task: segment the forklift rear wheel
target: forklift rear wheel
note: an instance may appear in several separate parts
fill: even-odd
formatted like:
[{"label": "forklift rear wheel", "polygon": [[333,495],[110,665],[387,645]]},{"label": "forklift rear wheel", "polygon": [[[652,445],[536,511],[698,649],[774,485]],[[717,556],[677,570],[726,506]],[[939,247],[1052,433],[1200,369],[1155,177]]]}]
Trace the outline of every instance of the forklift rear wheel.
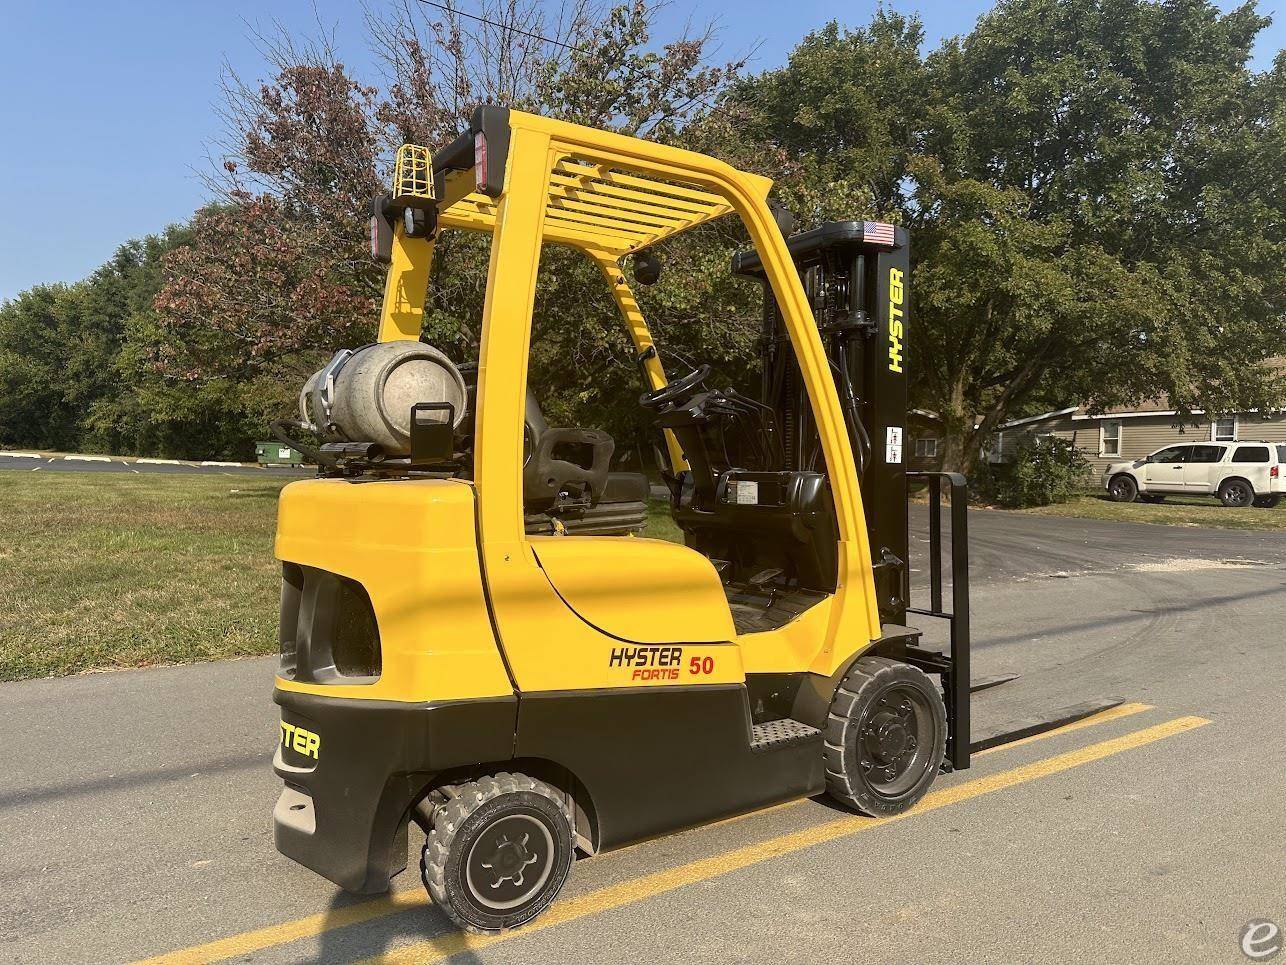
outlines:
[{"label": "forklift rear wheel", "polygon": [[574,854],[571,824],[560,793],[547,784],[519,773],[501,773],[447,789],[448,799],[436,809],[421,859],[421,876],[432,900],[460,927],[473,933],[493,933],[521,926],[539,915],[552,903],[568,877]]},{"label": "forklift rear wheel", "polygon": [[947,726],[944,703],[937,687],[924,672],[907,664],[881,657],[863,657],[856,662],[837,690],[831,702],[824,747],[828,791],[834,797],[861,812],[878,818],[907,811],[925,794],[934,779],[944,758]]},{"label": "forklift rear wheel", "polygon": [[1274,508],[1280,504],[1283,497],[1279,494],[1255,496],[1253,505],[1258,508]]}]

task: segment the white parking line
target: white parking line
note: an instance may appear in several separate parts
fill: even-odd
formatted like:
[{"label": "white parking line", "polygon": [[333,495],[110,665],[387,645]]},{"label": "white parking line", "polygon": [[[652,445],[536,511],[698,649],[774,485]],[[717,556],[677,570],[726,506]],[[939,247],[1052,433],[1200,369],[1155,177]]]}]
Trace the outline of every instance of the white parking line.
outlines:
[{"label": "white parking line", "polygon": [[41,454],[35,453],[2,451],[0,454],[2,456],[13,458],[28,458],[39,459],[44,457]]},{"label": "white parking line", "polygon": [[107,456],[87,455],[67,455],[62,458],[68,461],[112,462],[111,458]]}]

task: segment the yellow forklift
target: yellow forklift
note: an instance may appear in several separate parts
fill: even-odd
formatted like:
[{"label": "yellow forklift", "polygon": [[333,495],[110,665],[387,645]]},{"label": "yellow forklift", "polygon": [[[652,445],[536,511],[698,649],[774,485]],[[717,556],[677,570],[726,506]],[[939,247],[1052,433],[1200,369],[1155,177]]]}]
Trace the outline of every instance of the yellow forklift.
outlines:
[{"label": "yellow forklift", "polygon": [[[701,154],[497,107],[482,107],[463,136],[435,153],[408,144],[398,154],[393,191],[374,202],[371,248],[389,267],[376,344],[338,354],[303,387],[299,420],[322,444],[285,439],[319,464],[319,478],[292,483],[282,491],[275,548],[283,568],[277,701],[282,725],[274,766],[285,785],[273,815],[278,850],[354,893],[381,893],[406,864],[410,823],[425,831],[421,873],[432,900],[463,929],[488,932],[521,926],[550,906],[576,858],[789,799],[826,792],[861,813],[887,816],[913,807],[941,771],[969,767],[968,593],[963,478],[926,472],[932,508],[931,606],[909,608],[907,414],[909,242],[904,228],[865,222],[834,222],[789,238],[788,216],[769,202],[770,181]],[[549,427],[526,384],[537,271],[543,245],[577,248],[598,266],[635,347],[644,382],[640,402],[657,433],[667,503],[686,544],[644,538],[649,479],[614,469],[614,440],[596,427]],[[759,395],[713,385],[707,364],[670,379],[628,282],[655,283],[662,271],[650,247],[719,217],[739,219],[750,242],[730,269],[763,284],[763,369]],[[490,235],[490,259],[477,363],[461,365],[419,340],[435,239],[449,229]],[[952,613],[942,609],[941,487],[951,487]],[[948,619],[946,650],[925,649],[908,613]]]}]

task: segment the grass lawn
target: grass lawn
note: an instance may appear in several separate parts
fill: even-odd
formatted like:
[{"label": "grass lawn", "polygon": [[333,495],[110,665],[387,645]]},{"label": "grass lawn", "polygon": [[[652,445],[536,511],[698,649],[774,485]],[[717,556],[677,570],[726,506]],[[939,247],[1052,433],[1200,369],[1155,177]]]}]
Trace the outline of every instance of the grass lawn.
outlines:
[{"label": "grass lawn", "polygon": [[[275,650],[280,576],[272,551],[277,495],[287,481],[229,476],[4,472],[0,477],[0,681],[63,674],[99,668],[144,666],[270,653]],[[681,537],[662,504],[651,506],[646,536],[676,540]]]},{"label": "grass lawn", "polygon": [[642,535],[648,538],[658,539],[681,543],[683,542],[683,534],[670,515],[669,502],[665,499],[653,499],[649,502],[646,527]]},{"label": "grass lawn", "polygon": [[285,482],[226,476],[6,472],[0,473],[0,600],[0,680],[64,674],[95,668],[146,666],[272,652],[275,646],[280,570],[271,553],[277,496]]},{"label": "grass lawn", "polygon": [[1080,495],[1066,503],[1018,511],[1033,514],[1173,525],[1267,531],[1286,531],[1286,502],[1274,509],[1247,508],[1233,509],[1225,507],[1212,497],[1169,495],[1159,504],[1112,502],[1103,495]]}]

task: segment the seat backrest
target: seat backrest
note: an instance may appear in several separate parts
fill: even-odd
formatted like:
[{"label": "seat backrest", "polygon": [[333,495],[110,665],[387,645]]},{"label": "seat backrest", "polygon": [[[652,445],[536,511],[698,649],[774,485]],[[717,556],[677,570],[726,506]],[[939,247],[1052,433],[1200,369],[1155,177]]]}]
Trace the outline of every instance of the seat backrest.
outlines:
[{"label": "seat backrest", "polygon": [[607,482],[614,442],[608,434],[599,430],[580,428],[547,428],[536,436],[534,446],[523,469],[524,505],[528,511],[547,511],[558,508],[560,504],[570,503],[589,508],[600,500]]}]

